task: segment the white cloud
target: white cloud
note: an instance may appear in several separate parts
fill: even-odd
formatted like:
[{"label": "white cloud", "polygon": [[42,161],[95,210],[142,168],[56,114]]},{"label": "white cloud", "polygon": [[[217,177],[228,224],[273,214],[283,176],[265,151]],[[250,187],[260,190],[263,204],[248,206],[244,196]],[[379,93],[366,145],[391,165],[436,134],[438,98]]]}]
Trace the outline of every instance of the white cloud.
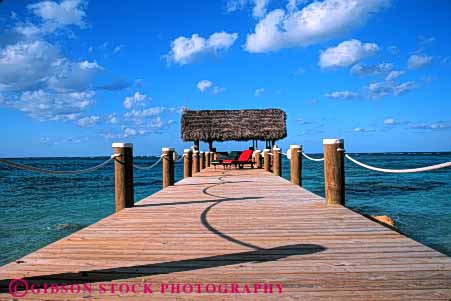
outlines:
[{"label": "white cloud", "polygon": [[383,96],[392,95],[398,96],[416,88],[417,84],[413,81],[409,81],[399,84],[392,81],[384,81],[380,82],[376,82],[369,84],[367,88],[370,94],[370,98],[378,98]]},{"label": "white cloud", "polygon": [[319,65],[322,68],[343,67],[347,67],[354,64],[359,61],[370,56],[374,55],[379,49],[378,45],[374,43],[363,43],[358,40],[354,39],[352,40],[345,41],[334,47],[329,48],[321,52],[320,56]]},{"label": "white cloud", "polygon": [[401,76],[405,73],[404,71],[400,71],[394,70],[395,71],[391,71],[386,77],[385,80],[387,81],[391,81],[395,80]]},{"label": "white cloud", "polygon": [[211,81],[207,80],[202,80],[198,82],[196,86],[202,93],[208,89],[209,88],[213,86],[213,83]]},{"label": "white cloud", "polygon": [[257,88],[255,91],[254,95],[258,97],[259,96],[263,93],[265,89],[263,88]]},{"label": "white cloud", "polygon": [[398,124],[399,123],[396,119],[392,118],[386,118],[383,123],[384,123],[385,126],[393,126]]},{"label": "white cloud", "polygon": [[326,0],[313,2],[299,10],[295,9],[293,5],[289,6],[293,11],[286,11],[283,9],[276,9],[270,12],[256,25],[254,33],[248,34],[245,46],[246,50],[253,53],[275,51],[283,48],[308,46],[337,37],[357,26],[365,22],[368,17],[386,7],[390,2],[390,0]]},{"label": "white cloud", "polygon": [[134,107],[140,106],[144,106],[151,98],[148,96],[139,92],[136,92],[131,96],[126,97],[123,103],[123,104],[126,109],[130,109]]},{"label": "white cloud", "polygon": [[32,117],[41,120],[50,120],[75,121],[79,119],[81,113],[94,103],[94,99],[95,93],[92,91],[61,93],[61,94],[48,92],[43,90],[37,90],[35,91],[24,91],[20,96],[16,96],[3,100],[0,104],[9,107],[11,107],[26,113]]},{"label": "white cloud", "polygon": [[207,39],[204,38],[195,33],[190,37],[184,37],[182,36],[175,39],[171,44],[171,51],[165,56],[168,61],[182,65],[190,63],[195,59],[202,55],[210,53],[215,53],[219,51],[228,49],[234,44],[238,37],[238,33],[227,33],[225,31],[214,33]]},{"label": "white cloud", "polygon": [[358,76],[371,76],[385,74],[389,72],[394,68],[393,64],[389,63],[379,63],[381,64],[373,65],[366,65],[358,64],[354,65],[351,69],[351,74]]},{"label": "white cloud", "polygon": [[124,45],[117,45],[113,50],[113,54],[117,54],[119,52],[123,49]]},{"label": "white cloud", "polygon": [[438,122],[422,123],[410,123],[407,128],[414,129],[433,130],[444,130],[451,129],[451,122],[439,121]]},{"label": "white cloud", "polygon": [[346,90],[342,91],[336,91],[329,93],[325,94],[325,96],[332,99],[337,100],[341,99],[342,100],[349,100],[356,99],[360,98],[360,95],[358,93]]},{"label": "white cloud", "polygon": [[81,0],[64,0],[59,3],[52,1],[43,1],[28,5],[27,8],[44,21],[52,25],[59,27],[71,25],[85,26],[84,18],[87,16],[84,10],[85,1]]},{"label": "white cloud", "polygon": [[417,69],[427,65],[431,63],[432,61],[432,57],[430,56],[414,54],[408,58],[407,65],[409,69]]},{"label": "white cloud", "polygon": [[269,0],[254,0],[255,5],[252,13],[254,17],[259,18],[263,17],[266,14],[267,6],[269,2]]},{"label": "white cloud", "polygon": [[370,129],[358,127],[357,127],[352,131],[360,133],[374,132],[375,131],[374,129]]},{"label": "white cloud", "polygon": [[84,117],[77,120],[76,124],[81,127],[85,128],[86,127],[91,127],[97,124],[97,123],[100,119],[100,117],[98,116],[86,116],[88,117]]},{"label": "white cloud", "polygon": [[206,92],[210,92],[212,94],[217,94],[222,92],[225,91],[225,88],[214,85],[214,83],[209,80],[202,80],[198,82],[196,86],[199,90],[202,93]]},{"label": "white cloud", "polygon": [[119,120],[116,113],[111,113],[113,114],[109,114],[107,117],[107,122],[111,124],[116,124],[120,121]]}]

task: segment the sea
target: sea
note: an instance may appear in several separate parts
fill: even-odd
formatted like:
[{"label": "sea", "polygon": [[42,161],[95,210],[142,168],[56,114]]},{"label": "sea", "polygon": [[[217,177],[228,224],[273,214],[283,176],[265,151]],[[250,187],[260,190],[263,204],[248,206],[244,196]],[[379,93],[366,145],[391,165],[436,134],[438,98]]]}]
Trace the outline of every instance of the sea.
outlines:
[{"label": "sea", "polygon": [[[114,212],[114,177],[113,162],[96,171],[78,175],[50,175],[15,169],[0,164],[0,265],[6,264],[100,220]],[[346,185],[346,206],[360,213],[372,215],[388,215],[394,219],[399,230],[410,237],[451,257],[451,168],[428,172],[405,174],[389,174],[371,171],[356,165],[347,159],[345,163]],[[451,161],[451,153],[367,153],[351,154],[355,159],[377,167],[398,169],[420,167]],[[108,157],[65,158],[20,158],[8,159],[17,163],[53,170],[73,170],[89,168],[105,161]],[[135,200],[137,201],[161,189],[162,184],[161,167],[157,165],[153,170],[134,170]],[[303,187],[324,197],[323,163],[303,159]],[[158,157],[134,157],[135,164],[147,166],[157,161]],[[175,175],[176,181],[183,177],[183,164],[178,161],[175,165]],[[289,161],[283,157],[283,177],[289,179]],[[313,157],[322,157],[312,153]]]}]

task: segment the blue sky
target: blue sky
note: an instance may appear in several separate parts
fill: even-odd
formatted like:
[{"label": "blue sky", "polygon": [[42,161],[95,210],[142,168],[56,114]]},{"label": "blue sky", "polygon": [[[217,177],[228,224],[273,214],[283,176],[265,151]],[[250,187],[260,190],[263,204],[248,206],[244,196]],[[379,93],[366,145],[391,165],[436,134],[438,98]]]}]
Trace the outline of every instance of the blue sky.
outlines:
[{"label": "blue sky", "polygon": [[[183,108],[198,109],[281,108],[287,112],[288,137],[277,144],[285,148],[292,144],[303,144],[306,152],[322,152],[322,138],[344,137],[347,150],[353,152],[410,151],[451,151],[451,1],[353,0],[332,0],[314,1],[296,0],[150,1],[94,1],[74,0],[52,1],[19,1],[5,0],[0,2],[0,116],[3,126],[4,144],[0,149],[1,157],[109,155],[112,142],[133,142],[135,154],[158,154],[162,146],[172,146],[180,150],[190,145],[180,140],[180,113]],[[243,149],[248,143],[217,143],[218,149]]]}]

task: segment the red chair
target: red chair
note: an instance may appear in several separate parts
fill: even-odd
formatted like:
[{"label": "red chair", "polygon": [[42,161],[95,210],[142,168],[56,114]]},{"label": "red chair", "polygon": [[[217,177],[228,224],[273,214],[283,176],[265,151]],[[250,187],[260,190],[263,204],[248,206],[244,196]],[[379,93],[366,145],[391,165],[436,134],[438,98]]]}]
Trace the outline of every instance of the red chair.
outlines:
[{"label": "red chair", "polygon": [[236,167],[238,166],[240,169],[244,167],[245,164],[250,164],[252,169],[253,167],[254,169],[254,163],[252,158],[253,152],[252,150],[246,150],[242,152],[237,160],[223,160],[222,163],[225,169],[227,166],[231,167],[232,163]]}]

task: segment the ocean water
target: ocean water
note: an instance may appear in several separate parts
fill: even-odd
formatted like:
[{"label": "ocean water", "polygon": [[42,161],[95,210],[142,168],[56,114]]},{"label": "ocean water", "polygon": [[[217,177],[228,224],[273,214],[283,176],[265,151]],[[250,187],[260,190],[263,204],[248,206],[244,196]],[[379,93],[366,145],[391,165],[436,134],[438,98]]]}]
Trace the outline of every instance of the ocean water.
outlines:
[{"label": "ocean water", "polygon": [[[10,262],[114,213],[114,180],[113,163],[93,173],[69,176],[54,176],[13,169],[0,165],[0,265]],[[413,174],[383,174],[364,169],[347,160],[345,165],[346,181],[346,206],[358,212],[373,215],[389,215],[394,219],[398,228],[407,235],[450,256],[451,256],[451,169]],[[376,154],[354,154],[353,157],[368,164],[386,168],[411,168],[451,161],[451,153],[380,153]],[[10,159],[15,162],[48,169],[70,170],[87,168],[105,161],[106,157],[94,158],[34,158]],[[161,166],[148,171],[135,170],[135,200],[139,200],[161,189]],[[323,163],[303,160],[303,187],[324,197]],[[156,161],[156,157],[135,157],[135,164],[149,165]],[[183,163],[176,163],[175,172],[176,181],[181,179],[183,174]],[[289,160],[283,159],[283,176],[289,179]]]}]

